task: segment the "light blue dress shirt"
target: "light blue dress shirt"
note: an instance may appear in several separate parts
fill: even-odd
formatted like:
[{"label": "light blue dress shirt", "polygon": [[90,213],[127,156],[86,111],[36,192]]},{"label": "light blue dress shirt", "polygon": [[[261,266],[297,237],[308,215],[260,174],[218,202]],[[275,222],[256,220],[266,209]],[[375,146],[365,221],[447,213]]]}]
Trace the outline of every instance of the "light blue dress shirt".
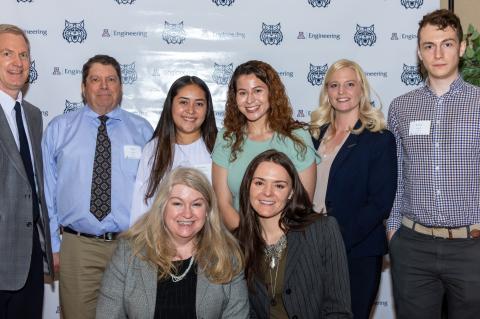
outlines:
[{"label": "light blue dress shirt", "polygon": [[111,213],[100,222],[89,210],[93,166],[97,133],[100,122],[98,115],[88,105],[79,110],[55,117],[49,124],[44,133],[42,142],[45,182],[45,193],[50,220],[53,254],[60,251],[60,226],[67,226],[79,232],[96,235],[100,235],[106,232],[118,232],[126,230],[129,225],[131,203],[133,190],[137,169],[141,155],[141,149],[152,136],[153,130],[150,124],[143,118],[128,112],[118,107],[108,113],[107,130],[111,142],[112,162],[112,168]]}]

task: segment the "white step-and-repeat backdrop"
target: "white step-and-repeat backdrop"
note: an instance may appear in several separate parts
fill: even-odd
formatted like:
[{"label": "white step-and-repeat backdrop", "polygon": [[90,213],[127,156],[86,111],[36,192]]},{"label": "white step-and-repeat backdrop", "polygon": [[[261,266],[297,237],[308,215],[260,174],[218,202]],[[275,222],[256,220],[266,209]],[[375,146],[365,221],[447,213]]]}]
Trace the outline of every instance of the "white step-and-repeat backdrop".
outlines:
[{"label": "white step-and-repeat backdrop", "polygon": [[[56,115],[71,111],[82,106],[80,91],[82,65],[90,57],[99,53],[111,55],[121,63],[124,86],[123,107],[147,118],[155,128],[168,88],[175,79],[186,74],[195,75],[205,80],[211,89],[215,105],[217,123],[221,127],[228,81],[235,67],[250,59],[265,60],[276,69],[286,85],[297,119],[309,122],[310,113],[317,105],[319,90],[328,66],[340,58],[354,59],[362,66],[377,95],[373,102],[387,112],[389,103],[393,98],[422,84],[417,68],[416,49],[416,34],[418,22],[424,14],[440,7],[440,0],[203,0],[179,0],[173,1],[134,0],[1,0],[0,23],[16,24],[26,31],[32,46],[32,62],[27,99],[42,109],[45,125]],[[373,318],[394,319],[387,262]],[[57,290],[58,285],[46,285],[44,319],[59,318]]]}]

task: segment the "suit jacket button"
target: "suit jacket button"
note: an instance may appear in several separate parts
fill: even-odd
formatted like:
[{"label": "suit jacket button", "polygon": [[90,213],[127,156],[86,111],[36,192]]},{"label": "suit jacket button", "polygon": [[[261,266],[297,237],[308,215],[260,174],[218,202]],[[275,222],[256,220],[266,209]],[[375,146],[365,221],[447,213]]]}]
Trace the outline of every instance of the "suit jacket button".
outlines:
[{"label": "suit jacket button", "polygon": [[27,227],[31,227],[32,226],[32,222],[27,222],[26,225]]},{"label": "suit jacket button", "polygon": [[296,315],[292,316],[292,319],[298,319],[298,317],[299,316]]},{"label": "suit jacket button", "polygon": [[285,293],[288,295],[292,294],[291,293],[291,289],[289,288],[287,289],[286,289]]}]

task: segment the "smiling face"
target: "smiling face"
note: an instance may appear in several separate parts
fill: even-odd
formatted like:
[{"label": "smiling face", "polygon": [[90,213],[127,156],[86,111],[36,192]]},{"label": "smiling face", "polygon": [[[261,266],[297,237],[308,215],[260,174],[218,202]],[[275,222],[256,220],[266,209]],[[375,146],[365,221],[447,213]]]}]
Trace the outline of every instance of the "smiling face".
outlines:
[{"label": "smiling face", "polygon": [[459,58],[465,53],[466,43],[463,41],[460,43],[455,30],[449,26],[442,30],[433,25],[427,24],[419,31],[419,42],[418,55],[428,73],[429,81],[441,80],[454,81],[458,75]]},{"label": "smiling face", "polygon": [[250,203],[253,208],[261,220],[275,220],[277,223],[289,199],[293,195],[292,188],[292,181],[286,170],[281,165],[268,161],[266,161],[259,164],[253,175],[249,193]]},{"label": "smiling face", "polygon": [[337,113],[347,113],[356,112],[358,118],[360,99],[361,101],[362,89],[360,81],[353,69],[348,67],[345,67],[334,72],[327,83],[327,92],[330,103]]},{"label": "smiling face", "polygon": [[120,103],[122,92],[120,80],[115,69],[112,65],[104,65],[100,63],[93,63],[90,68],[84,84],[82,84],[82,91],[87,103],[97,114],[101,115],[106,114],[114,109]]},{"label": "smiling face", "polygon": [[173,98],[172,109],[172,116],[175,126],[177,137],[177,142],[182,143],[182,141],[187,141],[191,142],[197,140],[201,135],[201,126],[205,119],[207,111],[207,100],[205,92],[196,84],[191,84],[185,86],[178,91],[176,96]]},{"label": "smiling face", "polygon": [[239,76],[236,82],[236,103],[240,112],[246,117],[248,122],[261,122],[266,123],[270,107],[269,98],[269,90],[267,84],[262,81],[253,74]]},{"label": "smiling face", "polygon": [[28,46],[24,38],[20,35],[9,33],[0,33],[0,90],[6,93],[14,99],[16,99],[20,90],[21,90],[27,81],[29,73],[30,61]]},{"label": "smiling face", "polygon": [[206,220],[207,208],[207,201],[201,193],[183,184],[176,184],[173,187],[169,195],[164,212],[165,225],[172,238],[174,245],[178,247],[189,243],[193,243],[197,235],[204,226]]}]

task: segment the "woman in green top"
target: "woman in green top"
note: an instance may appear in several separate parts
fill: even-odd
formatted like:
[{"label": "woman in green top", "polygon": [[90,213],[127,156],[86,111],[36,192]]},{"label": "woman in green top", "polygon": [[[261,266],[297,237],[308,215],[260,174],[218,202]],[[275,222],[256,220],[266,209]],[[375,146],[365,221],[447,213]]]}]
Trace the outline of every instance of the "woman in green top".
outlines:
[{"label": "woman in green top", "polygon": [[295,121],[292,116],[292,109],[283,84],[277,72],[266,62],[252,60],[238,66],[234,72],[229,84],[225,112],[224,127],[218,135],[212,155],[213,164],[212,173],[212,181],[224,222],[231,231],[239,226],[238,206],[238,197],[241,181],[247,166],[254,157],[265,150],[274,149],[286,153],[299,173],[301,180],[311,199],[313,197],[316,180],[316,165],[319,160],[314,149],[308,132],[304,129],[305,124]]}]

